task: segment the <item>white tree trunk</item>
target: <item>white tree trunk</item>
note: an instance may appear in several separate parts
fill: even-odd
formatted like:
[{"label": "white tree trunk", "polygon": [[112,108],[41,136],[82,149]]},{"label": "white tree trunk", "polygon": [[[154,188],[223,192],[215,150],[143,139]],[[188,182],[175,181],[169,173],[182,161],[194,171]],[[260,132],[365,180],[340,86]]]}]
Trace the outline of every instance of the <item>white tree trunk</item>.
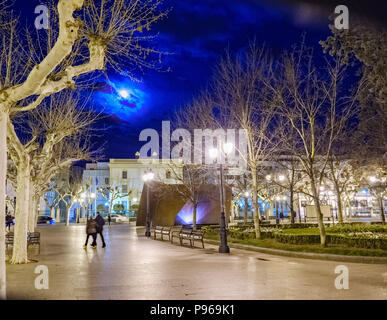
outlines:
[{"label": "white tree trunk", "polygon": [[56,222],[59,223],[60,223],[60,210],[59,205],[55,208],[56,218]]},{"label": "white tree trunk", "polygon": [[27,248],[27,227],[28,223],[29,203],[29,194],[30,174],[29,161],[25,161],[21,163],[18,169],[17,180],[17,196],[15,221],[14,234],[14,238],[13,255],[10,262],[14,264],[28,263]]},{"label": "white tree trunk", "polygon": [[259,239],[261,238],[261,233],[259,215],[258,199],[257,195],[258,191],[258,187],[257,174],[256,170],[253,166],[251,169],[252,177],[252,191],[253,211],[253,215],[255,234],[256,238]]},{"label": "white tree trunk", "polygon": [[72,205],[68,206],[66,206],[66,220],[65,225],[68,226],[69,226],[70,212]]},{"label": "white tree trunk", "polygon": [[28,231],[33,232],[34,232],[35,226],[34,227],[35,215],[35,210],[36,210],[33,192],[33,189],[30,181],[30,190],[29,201],[29,205],[28,224]]},{"label": "white tree trunk", "polygon": [[7,114],[1,110],[2,106],[0,104],[0,300],[6,299],[6,281],[5,250],[5,210],[6,184],[7,156],[6,133]]},{"label": "white tree trunk", "polygon": [[51,218],[53,218],[54,220],[55,216],[55,207],[50,207],[50,214]]},{"label": "white tree trunk", "polygon": [[30,197],[30,213],[31,213],[28,219],[28,229],[30,232],[34,232],[37,222],[38,210],[39,200],[37,200],[35,196],[31,196],[33,197]]}]

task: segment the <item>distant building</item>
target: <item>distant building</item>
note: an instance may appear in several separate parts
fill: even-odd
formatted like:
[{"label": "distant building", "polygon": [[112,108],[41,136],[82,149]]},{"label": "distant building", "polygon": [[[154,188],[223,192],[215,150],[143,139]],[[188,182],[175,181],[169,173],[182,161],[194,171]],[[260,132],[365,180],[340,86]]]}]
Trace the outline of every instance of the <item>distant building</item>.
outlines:
[{"label": "distant building", "polygon": [[91,202],[89,208],[90,212],[94,214],[98,211],[102,213],[108,211],[108,207],[107,204],[109,200],[104,197],[103,194],[110,196],[106,191],[106,187],[110,185],[110,179],[109,162],[98,162],[96,163],[90,163],[86,164],[86,169],[83,171],[82,182],[86,193],[91,193],[95,195],[94,201]]},{"label": "distant building", "polygon": [[165,183],[177,183],[172,177],[170,168],[172,168],[170,164],[172,160],[154,159],[110,159],[109,165],[110,171],[110,185],[113,187],[118,186],[123,194],[131,192],[128,197],[120,198],[114,200],[113,205],[118,204],[122,204],[125,211],[129,211],[133,204],[138,205],[144,185],[143,176],[148,169],[151,169],[154,174],[154,179],[157,181],[162,181]]}]

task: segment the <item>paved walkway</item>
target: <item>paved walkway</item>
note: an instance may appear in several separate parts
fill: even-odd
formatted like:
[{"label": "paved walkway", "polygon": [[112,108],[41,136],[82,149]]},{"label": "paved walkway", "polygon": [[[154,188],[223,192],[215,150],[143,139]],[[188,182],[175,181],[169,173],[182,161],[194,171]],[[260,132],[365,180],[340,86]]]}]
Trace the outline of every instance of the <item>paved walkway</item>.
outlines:
[{"label": "paved walkway", "polygon": [[[216,246],[206,245],[206,249],[192,249],[164,242],[148,239],[143,236],[144,230],[126,225],[115,225],[105,228],[106,248],[102,249],[100,238],[96,251],[89,247],[86,251],[82,246],[85,239],[85,225],[73,225],[67,228],[61,225],[48,225],[37,228],[41,233],[42,241],[41,256],[33,255],[37,250],[30,248],[31,258],[39,261],[25,265],[7,265],[7,293],[9,299],[387,299],[387,265],[347,263],[282,257],[255,252],[233,249],[230,255],[218,254]],[[338,275],[334,271],[336,266],[345,264],[349,270],[349,290],[337,290],[333,282]],[[38,275],[33,272],[38,265],[46,265],[49,271],[49,290],[37,290],[34,285],[35,279]]]}]

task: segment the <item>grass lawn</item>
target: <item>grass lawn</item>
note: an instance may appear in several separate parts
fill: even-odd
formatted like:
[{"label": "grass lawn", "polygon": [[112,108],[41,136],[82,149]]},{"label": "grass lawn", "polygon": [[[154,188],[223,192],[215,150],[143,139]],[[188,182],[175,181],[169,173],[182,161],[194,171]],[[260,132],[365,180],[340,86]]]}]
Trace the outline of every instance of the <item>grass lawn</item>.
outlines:
[{"label": "grass lawn", "polygon": [[[231,243],[236,243],[255,246],[259,247],[277,249],[291,251],[306,252],[313,253],[336,254],[341,255],[362,256],[366,256],[387,257],[387,251],[379,249],[370,249],[354,248],[336,245],[330,245],[326,247],[322,247],[318,244],[302,245],[289,244],[277,242],[275,239],[264,239],[260,240],[254,239],[244,239],[246,240],[234,239],[228,236],[228,241]],[[286,233],[309,234],[319,234],[317,228],[309,228],[307,229],[290,229],[286,230]],[[219,235],[211,233],[205,233],[205,238],[213,240],[219,240]]]}]

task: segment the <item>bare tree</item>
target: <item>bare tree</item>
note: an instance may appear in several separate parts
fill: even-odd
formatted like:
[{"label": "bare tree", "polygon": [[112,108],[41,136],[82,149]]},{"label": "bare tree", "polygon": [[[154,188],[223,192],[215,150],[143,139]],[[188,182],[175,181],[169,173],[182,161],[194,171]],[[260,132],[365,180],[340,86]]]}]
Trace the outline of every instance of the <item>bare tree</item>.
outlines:
[{"label": "bare tree", "polygon": [[[80,135],[85,133],[85,129],[93,122],[96,117],[91,111],[82,110],[82,106],[78,106],[80,101],[65,93],[56,96],[52,96],[49,104],[43,105],[27,114],[27,126],[22,121],[21,136],[26,138],[26,142],[22,143],[13,125],[9,121],[8,131],[9,153],[17,170],[17,181],[16,185],[17,199],[16,219],[18,222],[15,228],[15,235],[13,255],[10,263],[23,263],[28,262],[27,253],[27,231],[29,226],[31,232],[34,228],[37,215],[37,205],[39,200],[51,177],[53,167],[56,168],[53,158],[55,158],[54,151],[54,146],[67,137],[75,135]],[[78,151],[80,147],[75,147],[74,152]],[[26,118],[22,116],[23,121]],[[65,160],[72,160],[72,158]]]},{"label": "bare tree", "polygon": [[[271,177],[270,180],[273,186],[279,187],[279,193],[287,192],[289,194],[289,198],[290,220],[292,224],[295,223],[295,219],[297,215],[294,206],[295,201],[299,198],[299,194],[303,193],[302,184],[304,177],[302,169],[300,167],[300,162],[293,155],[277,153],[273,155],[273,162],[277,165],[275,169],[277,171],[276,176]],[[277,132],[279,135],[279,137],[282,137],[280,133],[281,131],[281,127]]]},{"label": "bare tree", "polygon": [[282,120],[283,131],[282,142],[288,152],[299,160],[308,179],[317,214],[320,233],[321,245],[326,246],[326,235],[320,201],[320,188],[323,183],[332,149],[332,145],[347,123],[351,109],[355,104],[358,90],[353,96],[344,96],[341,87],[345,69],[342,59],[336,59],[332,62],[327,62],[326,74],[322,74],[314,67],[312,54],[310,50],[306,49],[303,44],[284,56],[282,65],[277,72],[277,80],[275,84],[267,83],[268,87],[272,88],[279,108],[278,114]]},{"label": "bare tree", "polygon": [[[55,208],[58,204],[60,199],[56,191],[52,190],[52,188],[48,187],[43,198],[46,204],[50,211],[50,216],[51,218],[55,218]],[[50,197],[50,193],[52,196],[52,194],[56,195],[54,197]]]},{"label": "bare tree", "polygon": [[384,210],[384,206],[383,202],[387,195],[387,166],[385,158],[371,158],[369,159],[363,160],[359,167],[361,172],[360,178],[360,182],[363,186],[367,186],[369,191],[376,201],[379,208],[382,224],[386,224],[386,220]]},{"label": "bare tree", "polygon": [[209,177],[212,173],[205,165],[188,163],[190,164],[185,164],[182,159],[175,159],[168,164],[168,169],[171,174],[169,179],[173,179],[176,182],[173,184],[165,184],[165,190],[168,191],[169,190],[178,194],[182,200],[186,202],[188,201],[192,203],[193,207],[192,216],[193,226],[193,230],[196,230],[197,226],[197,209],[199,204],[200,198],[200,190],[207,182]]},{"label": "bare tree", "polygon": [[[152,24],[166,16],[165,12],[160,11],[161,1],[153,2],[133,0],[106,1],[58,0],[56,8],[51,9],[50,18],[51,28],[55,28],[56,32],[47,32],[46,50],[40,55],[41,50],[30,51],[30,45],[37,42],[27,33],[18,31],[17,22],[9,8],[5,5],[0,9],[2,22],[0,33],[2,40],[2,45],[0,49],[0,152],[2,156],[0,160],[0,219],[4,220],[5,204],[5,186],[7,163],[7,154],[6,143],[7,131],[12,131],[12,125],[8,116],[12,110],[25,111],[36,108],[45,98],[66,88],[74,88],[76,84],[76,79],[82,75],[104,69],[107,65],[117,69],[123,61],[131,62],[133,67],[128,74],[133,74],[134,66],[142,69],[155,66],[155,63],[144,62],[150,60],[149,55],[155,55],[160,59],[161,53],[143,44],[152,39],[142,34],[144,28],[149,29]],[[4,243],[5,227],[1,224],[0,235],[0,296],[5,298],[5,248]],[[81,11],[77,18],[73,16],[76,11]],[[38,44],[39,49],[45,47]],[[19,195],[25,198],[25,193]]]},{"label": "bare tree", "polygon": [[98,188],[98,192],[107,200],[109,201],[108,216],[111,217],[112,207],[115,200],[127,197],[131,194],[131,191],[127,192],[122,192],[122,185],[107,185],[109,186],[100,187]]},{"label": "bare tree", "polygon": [[246,225],[248,221],[248,210],[249,206],[248,201],[250,194],[249,189],[250,191],[250,177],[248,176],[248,172],[247,172],[235,177],[229,183],[230,186],[236,194],[238,201],[242,196],[244,200],[244,224]]},{"label": "bare tree", "polygon": [[58,194],[60,199],[64,204],[66,208],[66,214],[65,225],[68,226],[70,219],[70,210],[74,204],[78,201],[83,190],[82,185],[82,172],[75,167],[71,167],[69,171],[68,179],[64,179],[58,183],[59,184],[53,188]]},{"label": "bare tree", "polygon": [[269,58],[267,52],[264,48],[258,48],[255,43],[252,43],[244,55],[233,57],[228,53],[218,66],[215,72],[213,87],[215,94],[215,101],[223,116],[223,121],[234,127],[238,127],[245,130],[247,134],[247,146],[248,150],[246,162],[251,176],[251,189],[252,195],[254,223],[256,238],[261,238],[258,198],[259,184],[260,184],[259,177],[264,169],[263,165],[275,148],[275,143],[273,127],[273,122],[275,114],[275,105],[271,104],[272,98],[272,92],[266,87],[265,82],[269,80],[272,76],[272,62]]}]

